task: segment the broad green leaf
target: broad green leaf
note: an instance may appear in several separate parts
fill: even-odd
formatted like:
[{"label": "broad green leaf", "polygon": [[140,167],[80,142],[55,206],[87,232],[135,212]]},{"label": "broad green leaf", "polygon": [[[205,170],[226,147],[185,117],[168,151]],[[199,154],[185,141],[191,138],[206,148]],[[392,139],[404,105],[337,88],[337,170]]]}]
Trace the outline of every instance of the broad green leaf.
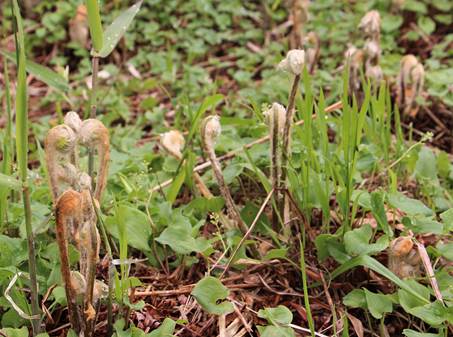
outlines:
[{"label": "broad green leaf", "polygon": [[387,217],[386,212],[384,206],[384,197],[382,192],[373,192],[371,195],[371,203],[373,216],[374,216],[379,226],[384,232],[384,233],[390,237],[394,236],[393,235],[393,232],[387,220]]},{"label": "broad green leaf", "polygon": [[446,258],[451,261],[453,261],[453,242],[449,242],[451,243],[438,243],[436,247],[437,250]]},{"label": "broad green leaf", "polygon": [[103,47],[103,31],[100,13],[99,7],[98,0],[86,0],[85,2],[87,10],[88,22],[90,33],[91,38],[94,51],[97,52],[101,51]]},{"label": "broad green leaf", "polygon": [[383,294],[379,294],[373,293],[364,288],[364,290],[368,309],[373,317],[377,319],[382,318],[383,314],[392,312],[393,308],[392,302],[390,298]]},{"label": "broad green leaf", "polygon": [[110,234],[119,240],[121,235],[118,231],[118,222],[123,223],[126,231],[127,231],[127,243],[132,247],[147,252],[151,251],[149,242],[152,233],[151,226],[145,213],[133,207],[125,205],[119,205],[115,214],[106,219],[106,227]]},{"label": "broad green leaf", "polygon": [[435,23],[430,17],[426,16],[420,16],[417,21],[418,25],[425,34],[430,35],[435,29]]},{"label": "broad green leaf", "polygon": [[168,226],[155,241],[169,246],[176,252],[180,254],[189,254],[193,252],[202,252],[209,248],[210,245],[208,241],[202,237],[198,238],[193,238],[193,229],[191,225],[189,220],[181,215],[180,215],[175,218],[173,222],[168,224]]},{"label": "broad green leaf", "polygon": [[416,233],[428,233],[439,234],[439,235],[444,233],[444,227],[442,223],[436,221],[431,219],[432,218],[418,217],[412,217],[410,223],[405,223],[409,230],[410,229]]},{"label": "broad green leaf", "polygon": [[343,298],[343,304],[350,307],[355,308],[360,308],[365,309],[367,308],[367,304],[365,294],[363,289],[354,289],[345,296]]},{"label": "broad green leaf", "polygon": [[272,326],[257,326],[259,333],[260,337],[295,337],[295,334],[293,329],[289,327],[284,327],[276,326],[270,325]]},{"label": "broad green leaf", "polygon": [[453,231],[453,208],[450,209],[440,214],[440,217],[442,220],[446,231]]},{"label": "broad green leaf", "polygon": [[437,165],[436,158],[432,150],[426,146],[425,146],[420,149],[418,156],[418,159],[416,163],[415,172],[416,176],[420,178],[430,179],[436,182],[437,178]]},{"label": "broad green leaf", "polygon": [[[62,76],[58,73],[46,67],[34,62],[27,60],[26,63],[26,71],[34,76],[38,79],[45,83],[50,87],[64,93],[69,92],[70,88],[68,81]],[[17,64],[17,60],[13,54],[5,51],[0,50],[0,54],[4,56],[9,60]]]},{"label": "broad green leaf", "polygon": [[421,214],[427,216],[433,215],[433,211],[425,205],[420,201],[415,199],[412,199],[399,192],[387,194],[388,202],[391,206],[400,210],[404,212],[409,215],[414,215]]},{"label": "broad green leaf", "polygon": [[7,328],[5,328],[0,330],[2,333],[8,337],[28,337],[29,335],[28,329],[25,327],[23,327],[19,329]]},{"label": "broad green leaf", "polygon": [[209,199],[202,197],[197,197],[192,200],[188,206],[189,209],[194,209],[204,214],[207,212],[220,212],[224,206],[224,199],[220,197],[213,197]]},{"label": "broad green leaf", "polygon": [[282,305],[277,306],[279,307],[272,308],[268,308],[262,309],[258,311],[258,317],[265,319],[271,324],[278,326],[279,325],[290,325],[293,319],[293,315],[291,311],[286,307]]},{"label": "broad green leaf", "polygon": [[425,305],[412,308],[407,311],[411,314],[421,319],[425,322],[431,325],[436,325],[434,326],[440,325],[446,322],[453,324],[453,312],[452,307],[446,307],[440,302],[437,299],[436,301]]},{"label": "broad green leaf", "polygon": [[350,255],[360,255],[376,253],[381,251],[385,249],[388,245],[388,237],[384,235],[379,238],[374,244],[370,244],[369,242],[373,234],[372,227],[368,224],[366,224],[361,227],[348,232],[344,236],[344,241],[346,252]]},{"label": "broad green leaf", "polygon": [[275,337],[294,337],[295,335],[293,329],[287,326],[293,321],[293,315],[291,311],[286,307],[280,304],[277,308],[267,308],[259,310],[258,317],[266,319],[271,326],[260,327],[260,336]]},{"label": "broad green leaf", "polygon": [[424,300],[413,296],[413,295],[406,290],[400,288],[397,293],[398,295],[399,303],[403,308],[406,312],[410,312],[412,308],[425,305],[427,300],[428,302],[430,298],[430,293],[429,289],[421,285],[414,280],[404,280],[405,283],[419,294]]},{"label": "broad green leaf", "polygon": [[165,318],[163,322],[158,329],[155,330],[146,336],[148,337],[172,337],[176,326],[176,322],[169,318]]},{"label": "broad green leaf", "polygon": [[103,45],[97,56],[104,58],[108,56],[113,50],[119,41],[125,33],[127,29],[140,9],[141,5],[143,1],[139,1],[126,10],[117,17],[105,30],[103,38]]},{"label": "broad green leaf", "polygon": [[21,182],[16,179],[10,176],[0,173],[0,187],[3,187],[18,191],[21,190]]},{"label": "broad green leaf", "polygon": [[221,315],[230,313],[234,311],[233,304],[226,300],[226,299],[229,294],[229,290],[216,278],[211,276],[207,276],[198,282],[194,288],[191,293],[202,307],[206,311],[212,314]]},{"label": "broad green leaf", "polygon": [[267,261],[275,259],[285,259],[288,252],[288,248],[280,248],[278,249],[273,249],[269,250],[266,254],[262,259],[265,261]]},{"label": "broad green leaf", "polygon": [[405,329],[404,328],[403,333],[406,337],[441,337],[443,336],[439,333],[437,334],[429,333],[423,333],[419,332],[409,329]]}]

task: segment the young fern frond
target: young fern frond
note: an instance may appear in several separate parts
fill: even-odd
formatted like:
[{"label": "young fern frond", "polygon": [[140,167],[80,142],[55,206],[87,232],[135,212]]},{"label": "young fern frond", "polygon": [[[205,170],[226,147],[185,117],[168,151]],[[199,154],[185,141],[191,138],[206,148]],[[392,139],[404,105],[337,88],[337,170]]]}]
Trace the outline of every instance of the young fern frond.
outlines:
[{"label": "young fern frond", "polygon": [[218,116],[208,116],[203,121],[201,127],[201,137],[203,149],[211,163],[214,175],[217,181],[221,193],[225,201],[228,214],[233,221],[235,221],[240,230],[244,233],[246,233],[248,229],[245,223],[244,223],[234,202],[229,189],[225,182],[220,163],[216,155],[214,147],[215,143],[221,132],[220,120]]},{"label": "young fern frond", "polygon": [[58,198],[63,191],[62,183],[66,183],[70,186],[74,186],[77,176],[77,170],[71,163],[70,159],[73,155],[77,137],[73,130],[68,125],[59,125],[48,131],[45,141],[45,155],[48,174],[54,205]]},{"label": "young fern frond", "polygon": [[102,194],[106,186],[110,156],[110,143],[108,130],[103,123],[96,119],[88,119],[83,121],[79,133],[79,143],[86,147],[91,151],[96,150],[99,158],[98,173],[97,171],[96,186],[94,192],[94,196],[96,200],[101,201]]},{"label": "young fern frond", "polygon": [[[290,145],[291,133],[295,104],[295,100],[298,89],[301,76],[305,63],[305,52],[302,50],[290,50],[287,54],[286,58],[279,63],[277,68],[281,70],[289,72],[293,74],[294,78],[288,101],[288,105],[286,111],[286,115],[283,133],[282,155],[281,166],[282,170],[280,180],[280,185],[279,189],[281,194],[287,187],[287,166],[291,152]],[[285,192],[280,203],[279,208],[280,215],[283,217],[285,224],[288,219],[285,219],[285,206],[287,197]]]},{"label": "young fern frond", "polygon": [[66,294],[69,314],[70,323],[75,331],[81,331],[83,322],[80,310],[77,304],[77,289],[76,291],[77,282],[73,282],[70,269],[68,247],[68,231],[74,232],[80,226],[81,210],[81,196],[78,192],[71,190],[66,190],[57,201],[55,209],[56,213],[56,229],[57,239],[60,255],[60,266]]},{"label": "young fern frond", "polygon": [[[77,333],[82,333],[86,336],[92,335],[96,313],[94,307],[103,294],[102,282],[96,281],[95,276],[100,247],[100,237],[96,225],[97,219],[93,203],[99,202],[106,184],[108,168],[110,141],[107,128],[98,120],[90,119],[82,122],[75,112],[70,112],[65,117],[65,124],[54,127],[48,132],[45,143],[46,147],[46,158],[51,189],[55,207],[56,219],[57,238],[61,261],[61,270],[66,291],[70,320],[72,326]],[[92,152],[97,151],[99,158],[99,166],[94,199],[91,190],[91,176],[78,170],[78,155],[77,142],[86,147]],[[79,271],[71,271],[69,263],[68,250],[69,241],[73,242],[80,253]]]},{"label": "young fern frond", "polygon": [[[271,181],[277,205],[281,204],[282,195],[278,189],[280,185],[281,165],[281,146],[283,130],[286,118],[286,111],[284,107],[277,103],[273,103],[272,107],[268,110],[264,112],[269,127],[270,145],[270,152],[271,164],[270,171]],[[279,219],[277,211],[273,208],[272,219],[273,230],[278,230],[278,223]]]}]

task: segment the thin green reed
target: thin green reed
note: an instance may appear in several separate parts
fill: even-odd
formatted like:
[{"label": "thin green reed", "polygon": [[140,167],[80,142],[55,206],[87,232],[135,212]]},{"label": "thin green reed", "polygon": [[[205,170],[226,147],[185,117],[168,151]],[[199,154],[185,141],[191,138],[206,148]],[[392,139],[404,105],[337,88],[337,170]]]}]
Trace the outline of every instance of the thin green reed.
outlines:
[{"label": "thin green reed", "polygon": [[329,200],[330,190],[330,179],[332,175],[330,166],[329,143],[327,121],[327,117],[325,111],[325,100],[323,90],[321,89],[318,101],[317,109],[317,113],[318,117],[316,120],[316,126],[318,131],[319,137],[319,148],[321,155],[321,162],[323,174],[323,178],[324,183],[320,188],[324,188],[323,197],[321,200],[321,204],[323,215],[323,226],[327,232],[329,232],[330,214]]},{"label": "thin green reed", "polygon": [[32,229],[31,216],[30,194],[27,171],[28,157],[28,117],[27,94],[26,71],[26,62],[24,34],[22,19],[19,6],[16,0],[12,0],[13,9],[16,29],[15,33],[17,64],[18,64],[17,75],[17,83],[15,107],[16,109],[16,153],[20,179],[22,183],[23,201],[28,246],[31,299],[31,303],[33,335],[37,335],[40,330],[40,323],[37,280],[36,269],[36,257],[34,243],[34,234]]},{"label": "thin green reed", "polygon": [[[103,30],[98,2],[97,0],[86,0],[85,3],[87,8],[88,22],[92,44],[92,79],[91,84],[92,86],[90,96],[90,112],[89,114],[90,118],[95,118],[97,109],[97,80],[99,69],[99,57],[97,54],[102,50],[104,37],[103,34]],[[88,171],[93,182],[95,181],[94,176],[94,153],[90,149],[88,163]]]},{"label": "thin green reed", "polygon": [[358,147],[361,142],[365,119],[368,109],[371,95],[370,90],[370,84],[364,85],[364,99],[361,107],[359,111],[356,98],[352,97],[352,105],[348,95],[348,75],[345,71],[343,86],[344,91],[342,99],[343,108],[342,117],[342,128],[341,137],[344,166],[342,170],[343,176],[343,183],[342,190],[339,197],[339,201],[343,212],[343,232],[347,231],[351,228],[350,209],[350,205],[352,197],[354,177],[358,155]]},{"label": "thin green reed", "polygon": [[[9,176],[12,174],[13,149],[12,126],[12,112],[11,101],[10,84],[7,59],[5,57],[3,60],[4,77],[5,91],[5,113],[6,125],[4,137],[3,150],[3,158],[1,170],[2,173]],[[0,233],[4,229],[7,220],[8,198],[9,189],[5,187],[0,188]]]}]

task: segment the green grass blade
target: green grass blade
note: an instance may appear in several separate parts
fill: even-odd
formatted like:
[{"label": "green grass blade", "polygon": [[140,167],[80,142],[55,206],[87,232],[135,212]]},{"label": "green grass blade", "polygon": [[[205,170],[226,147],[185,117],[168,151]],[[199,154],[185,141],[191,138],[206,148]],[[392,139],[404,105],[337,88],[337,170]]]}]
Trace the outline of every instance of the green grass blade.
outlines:
[{"label": "green grass blade", "polygon": [[102,50],[103,46],[103,31],[99,7],[98,0],[85,0],[86,5],[88,17],[88,21],[93,48],[96,53],[98,53]]},{"label": "green grass blade", "polygon": [[347,271],[353,268],[360,266],[369,268],[383,276],[398,286],[424,302],[428,304],[429,302],[423,297],[415,291],[406,283],[398,277],[386,267],[375,259],[367,255],[362,255],[353,258],[344,263],[339,267],[332,272],[331,277],[331,281],[337,277]]},{"label": "green grass blade", "polygon": [[17,51],[16,49],[18,63],[17,76],[17,83],[15,107],[16,109],[16,148],[18,165],[20,178],[24,183],[27,179],[27,171],[28,135],[27,97],[26,68],[26,63],[24,35],[22,20],[19,7],[16,0],[13,0],[14,6],[15,17],[17,24]]},{"label": "green grass blade", "polygon": [[[69,91],[70,87],[68,81],[64,77],[50,69],[46,67],[31,61],[27,60],[26,65],[26,71],[34,76],[38,79],[45,83],[50,87],[60,92],[65,93]],[[7,59],[13,62],[17,65],[17,61],[13,53],[7,52],[0,49],[0,54],[4,56],[6,60]]]},{"label": "green grass blade", "polygon": [[106,29],[104,33],[103,40],[103,44],[102,48],[96,56],[103,58],[107,57],[113,50],[120,40],[125,33],[127,29],[132,22],[134,18],[139,11],[143,1],[140,1],[130,7],[125,11],[118,16]]},{"label": "green grass blade", "polygon": [[26,60],[23,24],[19,6],[17,0],[12,0],[16,31],[15,32],[16,51],[17,61],[17,77],[16,100],[15,104],[16,110],[16,154],[18,165],[20,178],[22,182],[23,205],[24,209],[26,230],[28,245],[28,261],[30,278],[31,306],[31,312],[34,317],[31,321],[33,328],[33,337],[40,333],[39,303],[37,278],[34,236],[32,226],[31,211],[30,192],[28,184],[27,172],[28,154],[28,119],[27,96],[26,67]]}]

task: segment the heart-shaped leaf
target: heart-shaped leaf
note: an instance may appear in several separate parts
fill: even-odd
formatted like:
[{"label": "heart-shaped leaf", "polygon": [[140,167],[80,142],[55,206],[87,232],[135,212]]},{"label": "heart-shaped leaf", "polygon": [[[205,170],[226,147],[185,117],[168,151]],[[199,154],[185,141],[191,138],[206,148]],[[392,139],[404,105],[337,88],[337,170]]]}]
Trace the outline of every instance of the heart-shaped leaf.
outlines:
[{"label": "heart-shaped leaf", "polygon": [[207,276],[198,282],[192,291],[192,295],[196,298],[197,302],[201,305],[203,309],[212,314],[221,315],[230,313],[234,311],[233,304],[225,300],[229,294],[229,290],[216,278],[211,276]]}]

